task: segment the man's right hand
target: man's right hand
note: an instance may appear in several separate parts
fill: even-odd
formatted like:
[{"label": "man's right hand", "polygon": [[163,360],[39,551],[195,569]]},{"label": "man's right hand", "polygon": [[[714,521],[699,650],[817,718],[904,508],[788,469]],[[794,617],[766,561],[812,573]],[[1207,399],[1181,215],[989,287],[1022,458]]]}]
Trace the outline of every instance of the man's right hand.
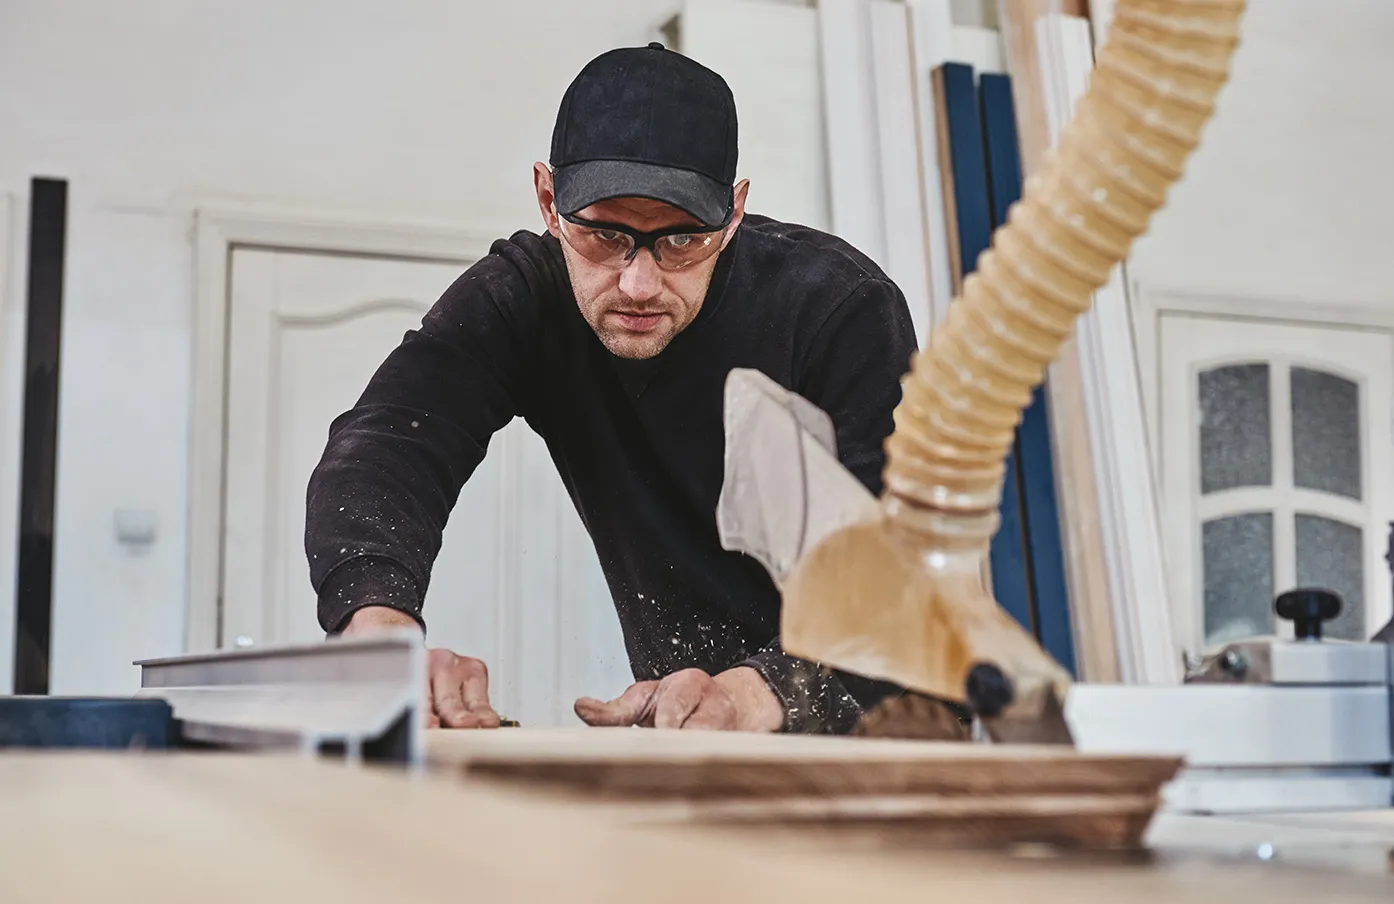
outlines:
[{"label": "man's right hand", "polygon": [[[427,650],[427,726],[433,728],[497,728],[501,722],[489,703],[487,668],[481,660],[460,656],[447,649]],[[385,607],[366,607],[356,611],[343,631],[343,636],[358,636],[405,627],[419,627],[416,621],[404,613]]]}]

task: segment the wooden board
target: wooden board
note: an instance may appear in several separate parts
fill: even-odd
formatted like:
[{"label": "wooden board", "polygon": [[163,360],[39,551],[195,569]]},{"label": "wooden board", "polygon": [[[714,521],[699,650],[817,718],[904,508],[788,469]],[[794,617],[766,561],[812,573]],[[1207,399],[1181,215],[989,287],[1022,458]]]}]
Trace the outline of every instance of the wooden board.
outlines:
[{"label": "wooden board", "polygon": [[946,315],[950,302],[962,292],[963,273],[959,251],[961,244],[958,232],[957,200],[955,194],[953,163],[946,95],[945,70],[941,64],[931,71],[931,87],[936,118],[936,155],[945,227],[944,240],[947,246],[947,268],[951,297],[945,302],[941,316]]},{"label": "wooden board", "polygon": [[880,184],[879,208],[883,223],[886,256],[882,267],[904,294],[911,311],[918,347],[923,348],[928,344],[933,313],[928,226],[923,189],[916,77],[908,7],[897,0],[870,0],[865,7],[870,51],[869,62],[873,89]]},{"label": "wooden board", "polygon": [[459,766],[474,772],[555,780],[618,795],[656,797],[767,797],[804,794],[929,794],[992,796],[1059,793],[1130,794],[1153,792],[1177,773],[1181,759],[1169,756],[1084,754],[1054,746],[974,744],[771,734],[620,729],[512,729],[488,732],[433,730],[426,732],[428,761],[437,766]]},{"label": "wooden board", "polygon": [[[941,172],[939,113],[942,101],[937,101],[934,71],[951,58],[953,51],[953,24],[950,0],[906,0],[910,18],[914,65],[914,87],[919,128],[920,184],[925,218],[926,244],[930,278],[931,329],[941,321],[953,298],[949,235]],[[928,346],[928,336],[920,339],[920,348]]]},{"label": "wooden board", "polygon": [[1082,755],[1062,748],[639,729],[567,729],[484,732],[429,731],[428,758],[436,768],[456,768],[475,778],[485,777],[597,798],[630,802],[684,804],[654,811],[664,816],[720,822],[912,822],[939,841],[994,845],[1030,841],[1108,847],[1137,847],[1160,802],[1160,787],[1177,773],[1181,760],[1168,757]]},{"label": "wooden board", "polygon": [[779,834],[762,825],[733,828],[631,825],[617,812],[508,793],[466,782],[275,756],[200,754],[0,753],[0,902],[19,904],[98,901],[116,903],[325,901],[340,904],[381,904],[388,901],[437,902],[726,902],[762,897],[803,902],[970,900],[977,904],[1072,904],[1249,900],[1278,904],[1330,900],[1351,904],[1388,901],[1388,884],[1369,877],[1297,871],[1277,863],[1059,856],[926,851],[912,834],[890,841],[881,827],[847,826],[823,834]]}]

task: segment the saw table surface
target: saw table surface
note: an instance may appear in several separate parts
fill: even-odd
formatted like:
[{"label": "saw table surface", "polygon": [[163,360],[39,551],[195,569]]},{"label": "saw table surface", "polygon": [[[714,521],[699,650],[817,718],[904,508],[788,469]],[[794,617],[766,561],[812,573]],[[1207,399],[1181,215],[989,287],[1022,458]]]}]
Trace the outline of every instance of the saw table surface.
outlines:
[{"label": "saw table surface", "polygon": [[748,900],[755,896],[805,902],[966,900],[981,904],[1204,901],[1257,900],[1278,904],[1330,900],[1356,904],[1390,901],[1391,885],[1373,876],[1293,869],[1284,864],[1160,858],[1137,860],[1050,858],[901,847],[827,834],[798,844],[774,839],[761,830],[629,824],[586,805],[458,778],[265,754],[182,753],[2,752],[0,756],[0,899],[6,902],[319,901],[378,904],[384,901],[701,902]]}]

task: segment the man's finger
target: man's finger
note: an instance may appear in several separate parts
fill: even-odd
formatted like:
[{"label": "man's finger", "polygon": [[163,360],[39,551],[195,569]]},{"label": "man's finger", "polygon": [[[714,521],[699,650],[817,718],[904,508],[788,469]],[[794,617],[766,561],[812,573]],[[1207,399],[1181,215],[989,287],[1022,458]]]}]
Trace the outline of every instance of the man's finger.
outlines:
[{"label": "man's finger", "polygon": [[444,727],[474,727],[474,719],[465,702],[462,677],[456,669],[445,668],[433,672],[431,676],[432,699],[434,709]]},{"label": "man's finger", "polygon": [[619,697],[609,703],[586,697],[578,699],[573,706],[576,714],[589,725],[600,727],[613,727],[642,725],[652,717],[653,698],[660,682],[644,681],[632,685]]},{"label": "man's finger", "polygon": [[435,708],[433,696],[431,671],[428,671],[425,679],[422,705],[427,728],[440,728],[440,720]]},{"label": "man's finger", "polygon": [[465,671],[463,683],[463,698],[466,707],[474,719],[474,725],[461,727],[499,728],[500,720],[498,714],[493,710],[488,697],[488,682],[487,671],[483,663],[477,660],[468,660],[465,664]]},{"label": "man's finger", "polygon": [[710,691],[718,690],[710,677],[703,672],[693,669],[676,673],[665,678],[660,684],[655,707],[654,726],[661,729],[681,729],[701,704],[705,695]]}]

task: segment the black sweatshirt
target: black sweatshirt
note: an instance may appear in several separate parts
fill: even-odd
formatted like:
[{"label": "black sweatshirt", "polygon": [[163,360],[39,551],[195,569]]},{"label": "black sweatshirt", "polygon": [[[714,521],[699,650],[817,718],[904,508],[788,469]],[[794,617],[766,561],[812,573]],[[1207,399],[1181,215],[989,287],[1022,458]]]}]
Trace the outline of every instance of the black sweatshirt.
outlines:
[{"label": "black sweatshirt", "polygon": [[519,415],[542,437],[593,542],[615,602],[635,680],[653,679],[693,666],[713,674],[742,664],[759,670],[784,705],[786,732],[850,731],[862,710],[895,688],[820,667],[781,652],[778,639],[780,596],[769,574],[753,558],[721,548],[714,513],[723,481],[723,390],[730,369],[755,368],[824,409],[834,421],[839,458],[873,493],[880,493],[885,440],[916,339],[902,292],[868,259],[839,238],[749,214],[717,262],[706,300],[695,320],[654,359],[620,360],[607,351],[578,311],[559,244],[551,235],[519,232],[465,271],[381,365],[355,406],[332,422],[325,452],[309,483],[305,542],[321,626],[332,635],[362,606],[390,606],[422,620],[422,603],[447,517],[495,432]]}]

